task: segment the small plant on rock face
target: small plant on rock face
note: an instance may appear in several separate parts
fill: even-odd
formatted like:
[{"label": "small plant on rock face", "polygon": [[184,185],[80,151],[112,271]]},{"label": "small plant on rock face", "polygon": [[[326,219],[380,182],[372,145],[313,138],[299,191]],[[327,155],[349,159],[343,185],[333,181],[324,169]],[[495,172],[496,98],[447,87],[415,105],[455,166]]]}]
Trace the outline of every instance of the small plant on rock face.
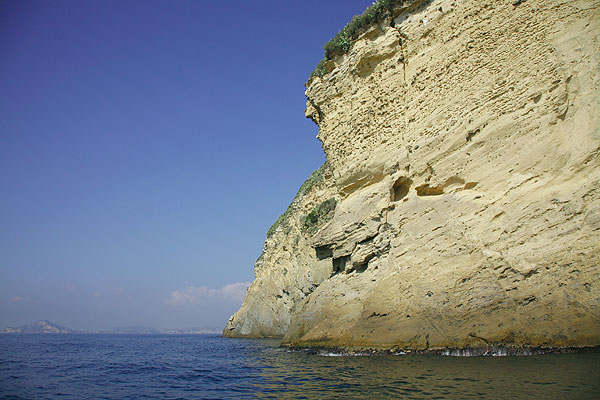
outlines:
[{"label": "small plant on rock face", "polygon": [[326,200],[318,205],[304,218],[304,222],[301,230],[306,233],[313,234],[317,231],[319,227],[332,218],[337,202],[334,198],[329,198],[331,199]]},{"label": "small plant on rock face", "polygon": [[394,8],[403,5],[408,6],[420,0],[379,0],[374,2],[360,15],[354,16],[349,23],[324,45],[325,56],[311,73],[310,77],[317,76],[321,77],[329,73],[325,67],[326,62],[333,59],[337,56],[345,54],[349,51],[352,43],[374,23],[379,23],[392,16]]},{"label": "small plant on rock face", "polygon": [[321,167],[314,171],[311,175],[301,186],[291,203],[283,214],[281,214],[277,220],[272,225],[267,232],[267,238],[273,235],[277,229],[280,225],[286,229],[286,231],[289,231],[290,227],[288,222],[288,218],[292,212],[296,201],[309,192],[314,185],[319,183],[323,180],[325,171],[327,167],[327,161],[321,165]]},{"label": "small plant on rock face", "polygon": [[328,59],[324,57],[317,65],[313,71],[310,76],[322,76],[326,75],[328,71],[327,70],[325,66],[325,65],[328,60]]}]

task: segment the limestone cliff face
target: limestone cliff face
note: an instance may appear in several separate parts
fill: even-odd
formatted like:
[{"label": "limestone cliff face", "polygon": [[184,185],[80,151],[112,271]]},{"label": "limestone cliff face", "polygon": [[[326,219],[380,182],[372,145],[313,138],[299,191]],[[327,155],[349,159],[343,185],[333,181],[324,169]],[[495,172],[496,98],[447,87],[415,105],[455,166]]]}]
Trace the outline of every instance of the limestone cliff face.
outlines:
[{"label": "limestone cliff face", "polygon": [[[264,261],[257,263],[256,279],[241,309],[226,326],[226,335],[283,335],[287,344],[385,348],[421,348],[481,346],[488,343],[542,346],[600,345],[600,0],[528,0],[524,1],[432,0],[370,29],[353,44],[349,53],[328,64],[329,74],[308,81],[306,114],[317,123],[331,174],[295,205],[293,229],[276,233],[266,241]],[[339,199],[332,218],[315,233],[296,234],[309,209],[331,197]]]}]

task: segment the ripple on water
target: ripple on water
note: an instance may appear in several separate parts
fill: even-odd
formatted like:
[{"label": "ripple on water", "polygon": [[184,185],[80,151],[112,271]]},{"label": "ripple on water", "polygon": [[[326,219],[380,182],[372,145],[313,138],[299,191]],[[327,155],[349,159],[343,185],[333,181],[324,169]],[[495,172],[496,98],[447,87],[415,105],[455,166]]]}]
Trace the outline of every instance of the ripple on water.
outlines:
[{"label": "ripple on water", "polygon": [[600,355],[596,353],[536,355],[527,357],[473,357],[467,358],[424,355],[381,355],[362,357],[332,351],[314,352],[297,352],[279,348],[276,340],[225,339],[212,336],[62,335],[0,335],[0,399],[39,398],[74,399],[91,398],[174,399],[180,398],[227,399],[257,398],[310,399],[346,398],[361,399],[384,398],[495,398],[499,399],[520,398],[536,399],[593,398],[600,390]]}]

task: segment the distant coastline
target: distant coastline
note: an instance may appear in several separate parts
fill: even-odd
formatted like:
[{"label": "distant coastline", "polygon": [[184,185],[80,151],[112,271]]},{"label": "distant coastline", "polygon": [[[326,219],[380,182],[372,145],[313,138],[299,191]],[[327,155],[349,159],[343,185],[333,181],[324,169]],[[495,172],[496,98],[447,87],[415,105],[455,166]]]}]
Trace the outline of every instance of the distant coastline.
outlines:
[{"label": "distant coastline", "polygon": [[8,326],[0,333],[5,334],[141,334],[145,335],[162,334],[180,335],[187,334],[220,334],[222,330],[215,328],[197,328],[175,329],[165,329],[161,330],[145,327],[119,327],[108,330],[85,331],[81,330],[77,330],[62,326],[47,320],[41,320],[33,323],[16,327]]}]

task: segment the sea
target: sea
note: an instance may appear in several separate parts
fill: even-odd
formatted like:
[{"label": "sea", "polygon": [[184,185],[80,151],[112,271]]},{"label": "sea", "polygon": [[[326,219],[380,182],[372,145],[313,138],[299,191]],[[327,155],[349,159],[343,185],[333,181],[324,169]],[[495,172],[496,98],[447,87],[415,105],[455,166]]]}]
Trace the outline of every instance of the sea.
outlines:
[{"label": "sea", "polygon": [[212,335],[43,334],[0,334],[0,399],[596,399],[600,398],[600,352],[497,357],[464,357],[415,354],[393,355],[348,355],[327,351],[293,351],[280,347],[278,340],[262,339],[230,339]]}]

